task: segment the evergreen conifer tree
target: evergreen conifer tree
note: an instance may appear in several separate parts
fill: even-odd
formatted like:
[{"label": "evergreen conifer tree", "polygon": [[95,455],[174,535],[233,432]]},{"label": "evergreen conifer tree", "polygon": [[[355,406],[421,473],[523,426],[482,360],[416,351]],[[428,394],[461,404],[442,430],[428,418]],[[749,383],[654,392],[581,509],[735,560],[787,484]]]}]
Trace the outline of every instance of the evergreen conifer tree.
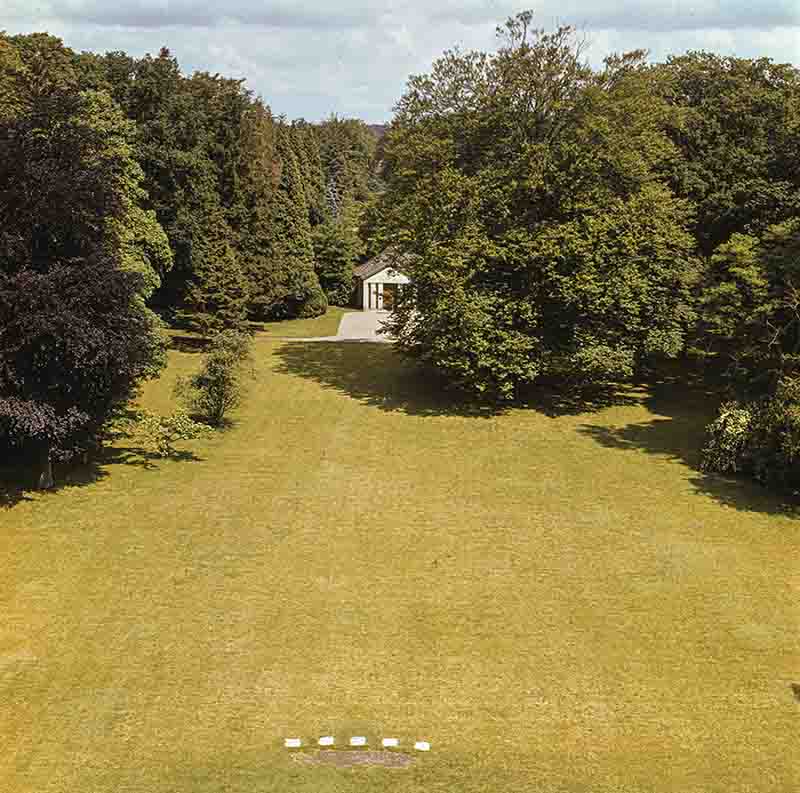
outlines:
[{"label": "evergreen conifer tree", "polygon": [[263,302],[268,316],[274,319],[319,316],[327,310],[327,302],[314,269],[314,258],[307,204],[299,165],[291,144],[290,129],[282,123],[277,129],[277,153],[280,160],[280,178],[272,211],[272,243],[270,247],[271,265],[263,286]]},{"label": "evergreen conifer tree", "polygon": [[206,337],[226,329],[242,329],[245,323],[249,298],[248,282],[232,242],[232,233],[221,210],[217,208],[205,218],[203,226],[193,244],[193,256],[194,268],[187,295],[186,303],[193,313],[192,321]]},{"label": "evergreen conifer tree", "polygon": [[276,126],[269,109],[257,100],[243,116],[241,127],[241,136],[239,144],[238,183],[240,189],[236,204],[229,210],[229,217],[238,236],[237,251],[249,285],[249,298],[248,313],[253,319],[262,320],[268,318],[272,305],[269,287],[273,264],[271,254],[273,234],[272,212],[276,196],[278,178],[275,147]]},{"label": "evergreen conifer tree", "polygon": [[312,233],[314,247],[316,271],[321,285],[330,304],[345,306],[349,304],[353,294],[354,268],[364,251],[364,246],[358,234],[360,216],[359,207],[351,202],[342,212],[338,219],[328,221],[315,228]]},{"label": "evergreen conifer tree", "polygon": [[319,141],[314,127],[304,121],[300,120],[292,123],[294,149],[297,155],[302,175],[310,222],[312,227],[321,224],[325,218],[325,177],[321,157]]}]

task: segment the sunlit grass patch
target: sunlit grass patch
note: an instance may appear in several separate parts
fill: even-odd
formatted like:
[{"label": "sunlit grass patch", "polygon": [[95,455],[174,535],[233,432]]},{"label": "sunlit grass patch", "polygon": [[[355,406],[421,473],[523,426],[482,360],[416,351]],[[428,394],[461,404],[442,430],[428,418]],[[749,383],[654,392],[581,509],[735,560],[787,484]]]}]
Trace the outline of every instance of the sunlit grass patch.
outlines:
[{"label": "sunlit grass patch", "polygon": [[[583,413],[573,404],[495,412],[453,401],[389,346],[257,343],[255,378],[230,430],[185,445],[192,459],[155,461],[147,468],[119,451],[98,462],[96,474],[54,494],[31,494],[0,511],[0,742],[0,791],[196,793],[283,791],[535,791],[587,793],[761,793],[792,790],[798,773],[795,744],[799,647],[796,628],[797,522],[772,495],[746,482],[704,475],[695,468],[696,440],[715,405],[708,395],[672,386],[629,389]],[[416,760],[404,770],[297,764],[282,744],[285,737],[335,736],[342,750],[352,736],[365,736],[372,751],[388,733]],[[197,353],[174,350],[165,377],[145,387],[141,406],[161,414],[170,412],[174,379],[199,365]],[[413,752],[414,740],[431,741],[431,753]]]}]

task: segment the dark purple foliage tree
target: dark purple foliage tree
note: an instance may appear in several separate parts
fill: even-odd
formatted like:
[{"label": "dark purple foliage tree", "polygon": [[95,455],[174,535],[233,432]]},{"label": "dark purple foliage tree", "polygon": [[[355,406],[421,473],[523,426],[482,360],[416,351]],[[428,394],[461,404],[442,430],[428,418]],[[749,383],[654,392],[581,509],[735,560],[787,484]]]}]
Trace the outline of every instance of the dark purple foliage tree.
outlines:
[{"label": "dark purple foliage tree", "polygon": [[[141,173],[130,147],[132,128],[107,95],[99,92],[76,92],[68,69],[49,80],[28,81],[13,113],[0,114],[0,442],[23,453],[36,455],[41,462],[40,487],[52,487],[52,461],[89,448],[97,442],[101,428],[116,409],[128,401],[141,378],[156,374],[163,362],[163,345],[155,316],[145,307],[145,297],[156,276],[135,256],[133,242],[153,231],[153,220],[139,210]],[[21,49],[25,77],[47,67],[37,62],[38,51]],[[42,43],[58,49],[50,38]]]}]

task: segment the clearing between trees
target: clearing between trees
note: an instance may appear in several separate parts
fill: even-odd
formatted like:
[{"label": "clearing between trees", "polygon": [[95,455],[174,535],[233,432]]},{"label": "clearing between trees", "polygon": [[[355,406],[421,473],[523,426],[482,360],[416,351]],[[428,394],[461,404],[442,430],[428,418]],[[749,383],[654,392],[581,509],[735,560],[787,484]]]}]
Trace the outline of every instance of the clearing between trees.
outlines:
[{"label": "clearing between trees", "polygon": [[[624,390],[593,412],[575,412],[552,404],[497,413],[454,405],[388,345],[297,344],[265,340],[256,345],[255,382],[231,429],[188,444],[182,460],[149,461],[132,448],[117,448],[56,493],[24,493],[0,510],[0,613],[0,743],[14,750],[0,757],[0,788],[7,793],[141,793],[420,791],[568,791],[576,793],[771,793],[796,788],[797,574],[797,522],[777,498],[751,483],[702,474],[697,469],[697,439],[717,408],[711,396],[667,383]],[[366,735],[371,749],[390,732],[405,741],[424,735],[434,749],[407,768],[342,768],[293,762],[282,741],[289,735]],[[171,410],[173,380],[198,368],[199,354],[173,350],[164,376],[145,387],[141,406],[163,414]]]}]

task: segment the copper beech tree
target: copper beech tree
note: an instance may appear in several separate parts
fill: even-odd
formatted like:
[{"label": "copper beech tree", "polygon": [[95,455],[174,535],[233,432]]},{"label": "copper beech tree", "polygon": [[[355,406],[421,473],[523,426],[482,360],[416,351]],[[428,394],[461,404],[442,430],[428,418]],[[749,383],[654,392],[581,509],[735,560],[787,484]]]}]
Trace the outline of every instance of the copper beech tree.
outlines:
[{"label": "copper beech tree", "polygon": [[165,358],[159,319],[146,306],[145,300],[159,284],[159,274],[170,267],[171,256],[166,239],[153,214],[142,209],[141,172],[132,152],[133,128],[105,92],[78,91],[68,58],[53,57],[63,53],[57,40],[42,35],[22,52],[15,80],[16,100],[0,119],[0,441],[17,454],[37,457],[40,465],[38,484],[43,488],[53,486],[52,460],[72,456],[97,444],[104,423],[129,400],[141,379],[158,374]]}]

